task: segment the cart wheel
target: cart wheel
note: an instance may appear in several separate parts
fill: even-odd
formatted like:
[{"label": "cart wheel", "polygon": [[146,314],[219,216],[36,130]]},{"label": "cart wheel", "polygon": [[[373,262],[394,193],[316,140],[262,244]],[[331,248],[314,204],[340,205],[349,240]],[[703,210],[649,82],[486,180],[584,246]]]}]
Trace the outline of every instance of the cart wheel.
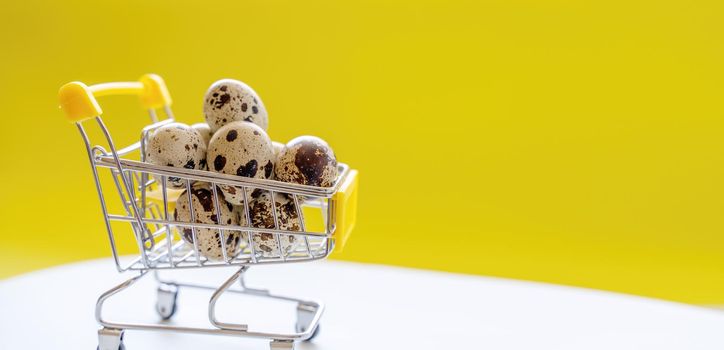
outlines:
[{"label": "cart wheel", "polygon": [[177,304],[178,288],[176,285],[168,284],[160,284],[157,290],[157,297],[156,310],[163,320],[169,320],[175,313],[177,309]]},{"label": "cart wheel", "polygon": [[[118,348],[118,350],[124,350],[126,349],[124,344],[122,342]],[[100,350],[100,346],[99,347],[98,345],[97,350]]]},{"label": "cart wheel", "polygon": [[[314,331],[310,337],[304,341],[310,341],[316,337],[318,335],[320,328],[321,325],[317,325],[316,329]],[[307,330],[301,325],[297,324],[296,324],[296,328],[295,326],[297,332],[303,332]]]},{"label": "cart wheel", "polygon": [[270,349],[273,350],[294,350],[295,348],[295,344],[293,341],[287,340],[272,340],[270,343]]},{"label": "cart wheel", "polygon": [[[295,325],[296,331],[300,333],[307,331],[307,327],[311,324],[319,306],[315,304],[305,303],[299,303],[297,306],[297,321]],[[320,325],[318,323],[311,336],[304,341],[309,341],[313,339],[318,335]]]},{"label": "cart wheel", "polygon": [[314,339],[319,333],[321,325],[318,325],[316,329],[314,331],[309,339],[305,340],[306,341],[310,341]]},{"label": "cart wheel", "polygon": [[125,350],[125,346],[123,342],[124,332],[123,330],[115,329],[103,328],[98,331],[99,340],[99,344],[96,350]]}]

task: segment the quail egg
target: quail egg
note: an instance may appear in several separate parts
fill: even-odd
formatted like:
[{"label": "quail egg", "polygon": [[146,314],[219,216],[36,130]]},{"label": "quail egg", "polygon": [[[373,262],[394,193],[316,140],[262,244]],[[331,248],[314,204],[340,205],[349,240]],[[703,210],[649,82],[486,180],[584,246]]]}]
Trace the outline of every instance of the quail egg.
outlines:
[{"label": "quail egg", "polygon": [[[218,216],[213,197],[213,190],[208,183],[197,182],[192,185],[191,193],[193,212],[195,223],[231,225],[245,225],[246,217],[240,217],[232,205],[224,201],[219,194],[216,201],[219,205]],[[201,255],[211,260],[223,260],[221,238],[217,229],[203,228],[196,228],[196,235],[199,251]],[[240,252],[240,243],[247,240],[246,234],[239,231],[223,230],[224,235],[227,258],[231,259]],[[192,214],[190,209],[188,192],[184,191],[177,200],[174,212],[174,220],[181,222],[192,222]],[[186,243],[193,245],[193,231],[191,227],[178,226]]]},{"label": "quail egg", "polygon": [[212,133],[210,128],[208,124],[204,123],[198,123],[191,125],[191,128],[195,129],[199,134],[204,142],[204,144],[208,146],[208,144],[213,134]]},{"label": "quail egg", "polygon": [[[210,170],[221,173],[259,179],[269,179],[273,177],[274,155],[272,143],[265,131],[255,124],[237,121],[227,124],[215,132],[209,143],[207,158],[210,162]],[[227,201],[235,205],[241,205],[244,201],[243,187],[223,185],[220,187]],[[247,188],[247,197],[252,189]]]},{"label": "quail egg", "polygon": [[[271,192],[263,190],[257,189],[252,192],[251,199],[249,206],[249,213],[252,227],[275,229],[274,214],[272,208]],[[297,231],[301,231],[301,227],[300,220],[294,200],[286,194],[275,192],[274,199],[279,230]],[[279,257],[279,246],[274,233],[253,233],[252,238],[255,251],[265,257]],[[286,256],[295,249],[302,238],[292,235],[278,234],[283,254]]]},{"label": "quail egg", "polygon": [[266,109],[260,98],[252,88],[240,81],[229,79],[222,79],[212,84],[206,93],[204,100],[204,105],[203,110],[205,118],[213,133],[226,124],[236,121],[245,121],[253,123],[265,130],[268,128],[268,117]]},{"label": "quail egg", "polygon": [[[191,169],[206,170],[206,154],[207,148],[201,137],[197,131],[186,125],[181,123],[172,123],[160,127],[151,133],[148,138],[145,148],[145,161],[152,164],[166,166]],[[167,183],[170,187],[179,188],[185,185],[185,181],[177,177],[169,177]]]},{"label": "quail egg", "polygon": [[276,179],[280,181],[322,187],[328,187],[332,186],[337,176],[337,162],[333,151],[327,143],[318,137],[310,136],[302,136],[289,141],[284,149],[280,152],[275,165],[275,173]]},{"label": "quail egg", "polygon": [[279,142],[273,141],[272,143],[274,150],[274,152],[275,160],[284,148],[285,146],[284,144]]}]

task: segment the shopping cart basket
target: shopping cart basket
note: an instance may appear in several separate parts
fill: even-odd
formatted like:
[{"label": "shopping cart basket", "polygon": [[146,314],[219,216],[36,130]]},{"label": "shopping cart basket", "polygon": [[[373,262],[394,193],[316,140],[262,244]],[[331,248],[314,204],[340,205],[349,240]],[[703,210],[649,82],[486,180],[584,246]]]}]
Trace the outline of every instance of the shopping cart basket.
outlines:
[{"label": "shopping cart basket", "polygon": [[[119,272],[136,271],[136,275],[102,294],[96,303],[96,319],[102,327],[99,331],[99,350],[124,350],[123,337],[125,330],[175,331],[193,333],[269,338],[271,349],[293,349],[295,342],[308,340],[316,335],[325,305],[320,302],[275,295],[266,290],[250,288],[244,284],[244,274],[252,265],[293,263],[325,259],[336,247],[341,247],[355,225],[358,181],[356,171],[344,164],[339,164],[338,177],[331,187],[324,188],[228,175],[206,171],[153,165],[143,161],[148,137],[157,128],[174,122],[170,96],[163,80],[158,75],[145,75],[135,82],[106,83],[89,86],[79,82],[66,83],[59,91],[60,106],[70,121],[74,122],[82,137],[89,158],[114,261]],[[247,188],[271,191],[271,208],[275,208],[274,193],[285,194],[293,200],[300,223],[298,231],[281,230],[277,212],[273,209],[274,228],[257,228],[249,225],[249,205],[243,205],[244,224],[233,225],[196,223],[193,205],[189,205],[192,218],[189,222],[176,221],[173,216],[173,208],[180,191],[167,188],[167,178],[183,182],[190,202],[193,182],[204,182],[210,185],[217,214],[220,207],[217,187],[224,185],[243,189],[246,204]],[[162,320],[170,319],[175,313],[179,287],[207,288],[214,291],[208,303],[209,328],[175,326],[164,322],[145,324],[114,322],[103,318],[102,309],[107,299],[129,287],[150,271],[158,282],[156,310]],[[227,291],[242,294],[260,296],[295,302],[297,306],[296,332],[286,334],[250,331],[248,325],[222,322],[217,319],[215,305],[220,296]],[[101,117],[103,112],[96,98],[111,95],[136,95],[151,117],[151,123],[142,129],[139,141],[118,149]],[[180,283],[161,278],[159,271],[210,267],[235,266],[239,269],[220,286],[207,286],[191,283]],[[200,253],[197,233],[199,229],[215,230],[220,237],[223,259],[209,259]],[[120,254],[114,227],[119,223],[130,227],[126,232],[133,236],[137,252],[130,260]],[[254,247],[253,236],[272,234],[279,251],[264,254]],[[86,128],[92,119],[105,139],[106,146],[92,144]],[[308,227],[304,209],[311,209],[321,214],[321,228],[314,230]],[[231,232],[243,232],[240,250],[227,250],[227,236]],[[283,249],[280,240],[292,234],[300,244],[288,250]],[[180,231],[191,231],[192,245],[183,239]],[[100,175],[105,171],[113,180],[102,181]],[[117,197],[121,202],[115,208],[111,205],[112,197]],[[166,117],[159,121],[160,110]],[[231,288],[238,280],[239,287]]]}]

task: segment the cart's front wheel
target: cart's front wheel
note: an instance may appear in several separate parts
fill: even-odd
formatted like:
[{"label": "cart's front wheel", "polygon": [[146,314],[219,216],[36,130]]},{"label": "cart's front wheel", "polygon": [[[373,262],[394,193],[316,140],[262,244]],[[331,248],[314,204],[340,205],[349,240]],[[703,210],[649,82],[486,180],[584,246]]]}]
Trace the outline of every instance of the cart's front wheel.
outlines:
[{"label": "cart's front wheel", "polygon": [[160,284],[157,290],[157,297],[156,310],[163,320],[167,320],[171,318],[175,313],[177,309],[178,286],[171,284]]},{"label": "cart's front wheel", "polygon": [[[126,349],[124,344],[122,343],[121,343],[118,348],[118,350],[124,350]],[[100,346],[99,347],[98,345],[97,350],[100,350]]]},{"label": "cart's front wheel", "polygon": [[317,325],[316,329],[314,331],[311,336],[311,337],[304,341],[310,341],[314,339],[318,334],[320,330],[320,325]]},{"label": "cart's front wheel", "polygon": [[[306,303],[299,303],[297,306],[297,319],[296,323],[295,328],[298,333],[306,332],[308,328],[311,324],[317,314],[319,306],[318,304]],[[318,335],[320,325],[316,323],[316,327],[311,335],[308,339],[305,339],[305,341],[309,341],[313,339]]]},{"label": "cart's front wheel", "polygon": [[120,329],[103,328],[98,331],[99,343],[97,350],[125,350],[125,347],[123,343],[124,331]]},{"label": "cart's front wheel", "polygon": [[[311,336],[309,338],[304,340],[305,341],[310,341],[315,338],[318,334],[320,329],[320,325],[318,324]],[[296,325],[296,331],[299,332],[305,332],[306,330],[303,325],[297,324]]]}]

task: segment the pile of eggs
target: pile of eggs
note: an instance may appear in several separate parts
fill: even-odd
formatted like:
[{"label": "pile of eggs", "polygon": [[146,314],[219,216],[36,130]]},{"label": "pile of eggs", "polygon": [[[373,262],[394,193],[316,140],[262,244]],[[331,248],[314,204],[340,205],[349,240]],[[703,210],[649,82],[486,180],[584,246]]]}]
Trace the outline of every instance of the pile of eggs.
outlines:
[{"label": "pile of eggs", "polygon": [[[262,100],[252,88],[238,80],[224,79],[213,83],[205,94],[203,111],[206,122],[189,126],[181,123],[172,123],[157,128],[147,137],[144,161],[157,165],[209,171],[230,175],[330,188],[336,179],[338,168],[334,152],[324,140],[313,136],[297,137],[285,144],[272,141],[266,131],[268,127],[268,115]],[[298,207],[305,198],[299,197],[296,202],[290,195],[275,192],[273,200],[270,192],[265,190],[239,187],[221,185],[216,192],[209,183],[193,182],[190,193],[183,191],[177,201],[174,212],[174,221],[191,222],[193,216],[196,223],[228,225],[275,229],[273,204],[280,230],[301,231],[301,225]],[[224,245],[217,229],[196,228],[196,244],[201,254],[211,260],[223,260],[222,246],[226,247],[226,256],[231,259],[241,251],[243,242],[249,241],[246,233],[232,230],[224,230]],[[278,241],[273,233],[253,233],[252,240],[255,251],[265,257],[278,257],[280,252],[286,255],[296,248],[301,239],[293,235],[279,235]],[[169,188],[186,188],[186,180],[169,176],[165,182]],[[180,230],[182,238],[189,244],[194,244],[193,229],[183,226]],[[214,193],[220,208],[215,208]]]}]

